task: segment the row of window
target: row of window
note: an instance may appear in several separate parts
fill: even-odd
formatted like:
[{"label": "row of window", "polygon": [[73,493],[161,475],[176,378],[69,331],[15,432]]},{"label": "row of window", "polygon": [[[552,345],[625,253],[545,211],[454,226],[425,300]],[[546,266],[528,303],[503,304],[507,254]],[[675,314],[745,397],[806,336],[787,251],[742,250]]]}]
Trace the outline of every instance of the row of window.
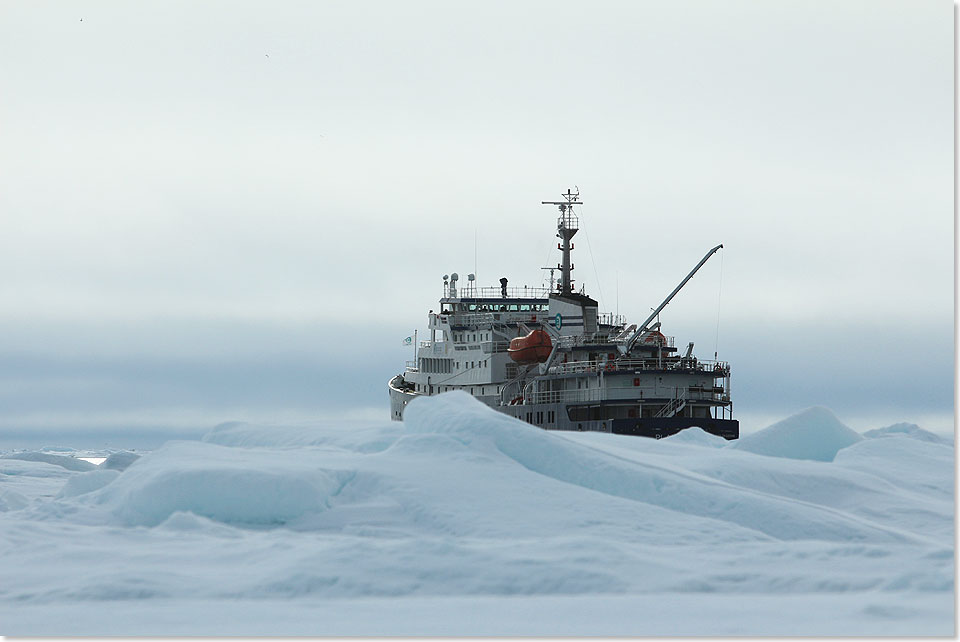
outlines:
[{"label": "row of window", "polygon": [[[487,359],[480,361],[475,361],[463,362],[464,368],[468,369],[472,369],[476,367],[486,367],[488,363]],[[455,362],[455,368],[460,369],[460,361]]]},{"label": "row of window", "polygon": [[439,358],[420,358],[418,366],[421,372],[440,373],[452,373],[453,361],[449,359]]},{"label": "row of window", "polygon": [[502,390],[502,386],[454,386],[423,384],[415,384],[415,391],[429,394],[440,393],[455,390],[462,390],[470,392],[470,394],[484,396],[490,394],[500,394]]},{"label": "row of window", "polygon": [[[475,304],[459,304],[457,311],[480,312],[515,311],[545,311],[549,309],[549,304],[530,304],[526,303],[520,304],[514,303],[502,305],[492,304],[493,305]],[[452,305],[444,304],[441,314],[454,312]]]},{"label": "row of window", "polygon": [[[649,404],[641,406],[622,406],[618,405],[608,406],[573,406],[568,408],[567,413],[570,420],[576,422],[631,418],[645,418],[654,417],[659,410],[659,406]],[[710,416],[710,407],[686,405],[677,416],[706,418]]]},{"label": "row of window", "polygon": [[526,412],[526,422],[537,425],[544,425],[544,420],[546,420],[546,425],[551,426],[555,424],[555,411],[546,411]]},{"label": "row of window", "polygon": [[487,341],[491,340],[491,333],[469,333],[461,332],[459,333],[453,333],[453,338],[454,342],[468,342]]}]

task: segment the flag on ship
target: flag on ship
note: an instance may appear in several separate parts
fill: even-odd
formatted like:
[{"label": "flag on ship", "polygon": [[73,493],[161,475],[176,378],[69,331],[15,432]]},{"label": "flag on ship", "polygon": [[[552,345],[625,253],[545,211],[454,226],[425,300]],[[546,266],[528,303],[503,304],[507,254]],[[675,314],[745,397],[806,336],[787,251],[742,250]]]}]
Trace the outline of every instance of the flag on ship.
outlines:
[{"label": "flag on ship", "polygon": [[409,337],[404,338],[402,342],[402,345],[407,346],[411,345],[413,340],[412,336],[407,336]]}]

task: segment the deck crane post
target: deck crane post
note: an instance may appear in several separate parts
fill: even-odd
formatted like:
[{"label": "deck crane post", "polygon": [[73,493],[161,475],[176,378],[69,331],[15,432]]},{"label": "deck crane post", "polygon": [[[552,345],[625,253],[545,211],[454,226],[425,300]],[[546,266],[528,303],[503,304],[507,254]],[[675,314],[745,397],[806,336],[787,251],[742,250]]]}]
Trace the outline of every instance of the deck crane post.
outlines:
[{"label": "deck crane post", "polygon": [[628,354],[636,342],[648,329],[648,325],[662,310],[707,261],[714,253],[723,248],[722,243],[710,250],[692,270],[639,327],[635,333],[626,341],[617,347],[622,356]]}]

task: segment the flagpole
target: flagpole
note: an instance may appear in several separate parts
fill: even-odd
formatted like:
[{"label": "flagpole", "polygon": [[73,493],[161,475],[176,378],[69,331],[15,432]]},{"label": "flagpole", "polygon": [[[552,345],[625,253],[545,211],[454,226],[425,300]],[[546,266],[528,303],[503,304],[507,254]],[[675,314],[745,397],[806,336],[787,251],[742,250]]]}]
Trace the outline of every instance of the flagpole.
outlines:
[{"label": "flagpole", "polygon": [[415,329],[414,339],[413,344],[414,359],[413,360],[415,368],[418,368],[417,357],[417,329]]}]

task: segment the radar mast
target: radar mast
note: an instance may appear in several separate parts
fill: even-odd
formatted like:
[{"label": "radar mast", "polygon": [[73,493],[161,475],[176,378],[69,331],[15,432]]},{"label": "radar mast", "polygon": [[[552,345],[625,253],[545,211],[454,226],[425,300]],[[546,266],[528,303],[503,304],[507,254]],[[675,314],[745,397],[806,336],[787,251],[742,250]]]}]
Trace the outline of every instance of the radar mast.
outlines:
[{"label": "radar mast", "polygon": [[558,206],[560,211],[557,226],[557,235],[562,241],[562,245],[558,244],[558,249],[562,250],[562,263],[559,267],[561,271],[561,294],[569,296],[572,292],[572,285],[571,272],[573,268],[570,259],[570,254],[572,247],[571,240],[579,228],[578,218],[573,212],[573,205],[583,205],[579,198],[579,190],[573,192],[568,188],[567,192],[560,195],[566,200],[562,201],[542,201],[541,204]]}]

